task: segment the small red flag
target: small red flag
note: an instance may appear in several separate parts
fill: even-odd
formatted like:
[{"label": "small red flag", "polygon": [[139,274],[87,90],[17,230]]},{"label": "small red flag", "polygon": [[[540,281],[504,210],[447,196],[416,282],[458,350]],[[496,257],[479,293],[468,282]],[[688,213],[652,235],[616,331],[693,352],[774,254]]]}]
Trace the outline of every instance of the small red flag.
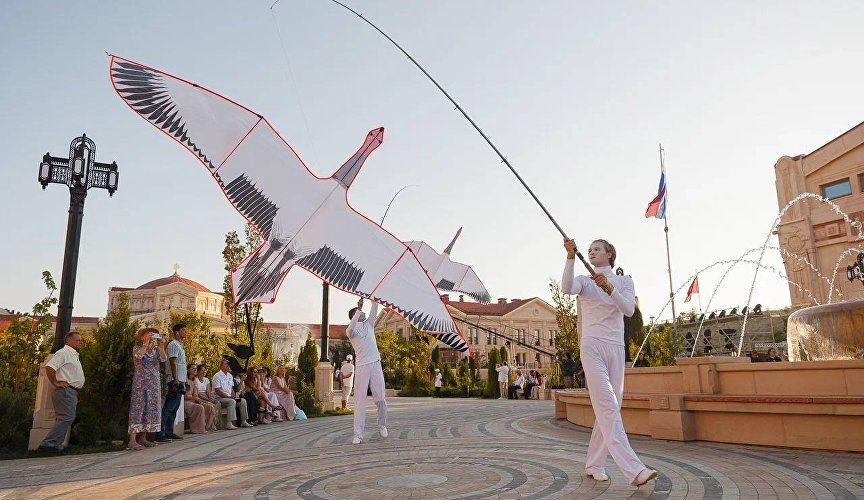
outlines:
[{"label": "small red flag", "polygon": [[692,282],[689,288],[688,289],[686,298],[684,302],[689,302],[691,299],[692,294],[697,293],[699,293],[698,275],[697,275]]}]

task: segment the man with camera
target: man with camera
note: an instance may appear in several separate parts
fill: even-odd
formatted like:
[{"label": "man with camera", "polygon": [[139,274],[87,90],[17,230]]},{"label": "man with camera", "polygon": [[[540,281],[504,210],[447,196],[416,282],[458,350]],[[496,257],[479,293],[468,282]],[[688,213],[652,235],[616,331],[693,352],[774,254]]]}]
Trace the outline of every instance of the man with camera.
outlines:
[{"label": "man with camera", "polygon": [[174,425],[177,412],[180,406],[185,389],[185,376],[187,368],[185,351],[183,347],[182,342],[186,334],[186,324],[178,323],[173,326],[172,330],[174,338],[167,346],[168,359],[166,365],[166,398],[162,408],[161,421],[161,428],[156,438],[157,443],[183,439],[174,432]]}]

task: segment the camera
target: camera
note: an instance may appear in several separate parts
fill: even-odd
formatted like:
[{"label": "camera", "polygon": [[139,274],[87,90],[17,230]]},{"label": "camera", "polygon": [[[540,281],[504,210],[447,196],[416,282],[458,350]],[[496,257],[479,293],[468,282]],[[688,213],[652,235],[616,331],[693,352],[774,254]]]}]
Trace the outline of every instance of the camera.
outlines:
[{"label": "camera", "polygon": [[151,339],[158,339],[162,338],[162,337],[161,333],[157,332],[155,332],[151,334]]}]

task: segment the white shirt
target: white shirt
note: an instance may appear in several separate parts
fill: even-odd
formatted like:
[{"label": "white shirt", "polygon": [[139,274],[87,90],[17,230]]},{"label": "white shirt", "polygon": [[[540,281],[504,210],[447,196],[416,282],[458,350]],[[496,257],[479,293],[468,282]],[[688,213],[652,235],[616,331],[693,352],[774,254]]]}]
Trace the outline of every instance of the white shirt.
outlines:
[{"label": "white shirt", "polygon": [[374,331],[374,323],[377,313],[378,304],[373,302],[369,315],[365,321],[359,321],[361,311],[358,309],[355,313],[347,329],[347,334],[355,352],[356,365],[360,366],[373,363],[381,360]]},{"label": "white shirt", "polygon": [[498,373],[498,382],[500,383],[509,381],[508,380],[509,370],[509,366],[505,365],[503,365],[495,369]]},{"label": "white shirt", "polygon": [[226,373],[220,370],[220,371],[213,375],[212,384],[214,398],[220,398],[224,397],[215,390],[220,389],[231,398],[233,391],[234,380],[230,372]]},{"label": "white shirt", "polygon": [[341,376],[348,375],[350,376],[342,379],[342,385],[348,387],[353,386],[354,372],[354,367],[351,363],[347,363],[342,366],[341,371]]},{"label": "white shirt", "polygon": [[79,358],[79,353],[73,348],[66,344],[56,352],[46,364],[46,367],[50,367],[56,371],[56,380],[68,382],[71,386],[77,389],[81,389],[85,383],[85,378]]},{"label": "white shirt", "polygon": [[436,373],[435,383],[435,387],[442,387],[442,380],[443,378],[441,373],[439,372],[440,373]]},{"label": "white shirt", "polygon": [[206,391],[210,380],[206,377],[203,378],[203,380],[200,380],[196,377],[194,380],[198,390],[199,394],[203,397],[207,397]]},{"label": "white shirt", "polygon": [[520,387],[524,384],[525,380],[525,376],[520,374],[515,380],[512,385]]},{"label": "white shirt", "polygon": [[614,288],[613,293],[608,295],[587,276],[581,275],[574,278],[574,259],[567,259],[565,265],[564,272],[562,278],[562,291],[574,295],[579,295],[581,308],[582,338],[594,338],[616,345],[624,346],[624,327],[623,316],[632,316],[635,310],[635,291],[632,278],[628,276],[619,276],[614,274],[610,266],[603,266],[595,268],[595,272],[604,274]]}]

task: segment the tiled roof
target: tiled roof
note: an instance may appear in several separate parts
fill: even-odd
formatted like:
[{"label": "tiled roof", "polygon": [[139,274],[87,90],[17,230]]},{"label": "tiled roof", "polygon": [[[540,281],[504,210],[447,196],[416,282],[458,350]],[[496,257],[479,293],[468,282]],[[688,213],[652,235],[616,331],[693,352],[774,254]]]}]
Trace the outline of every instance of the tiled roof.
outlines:
[{"label": "tiled roof", "polygon": [[496,303],[484,304],[473,302],[454,301],[450,300],[445,302],[446,305],[466,314],[490,316],[503,316],[517,309],[523,305],[535,299],[537,297],[528,299],[511,299],[508,303],[505,299],[501,299]]},{"label": "tiled roof", "polygon": [[179,274],[175,273],[173,275],[166,277],[153,280],[142,285],[136,288],[137,290],[154,289],[161,286],[179,282],[183,283],[203,292],[210,292],[210,290],[198,283],[190,279],[182,277]]}]

